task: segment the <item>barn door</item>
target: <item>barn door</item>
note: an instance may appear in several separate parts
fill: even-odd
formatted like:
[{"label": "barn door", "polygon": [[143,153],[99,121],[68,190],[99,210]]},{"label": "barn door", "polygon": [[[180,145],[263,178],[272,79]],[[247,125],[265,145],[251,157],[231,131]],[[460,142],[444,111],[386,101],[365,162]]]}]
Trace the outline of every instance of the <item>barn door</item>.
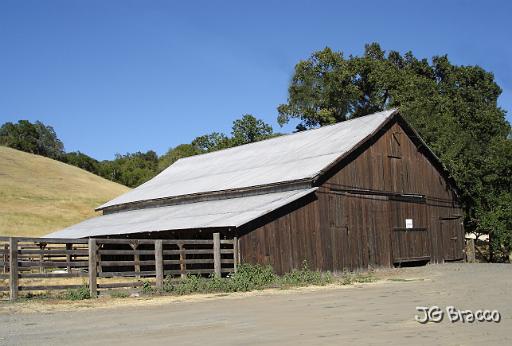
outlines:
[{"label": "barn door", "polygon": [[347,222],[347,215],[344,209],[343,202],[343,197],[339,195],[329,195],[329,224],[331,239],[331,246],[333,265],[333,270],[353,270],[354,268],[352,261],[352,252],[353,244],[351,244],[350,234]]},{"label": "barn door", "polygon": [[393,259],[394,263],[410,262],[417,261],[426,261],[430,260],[431,253],[429,244],[430,239],[426,228],[394,228],[392,234],[393,237],[392,242]]},{"label": "barn door", "polygon": [[441,227],[441,234],[442,240],[443,254],[444,260],[450,261],[455,260],[459,260],[463,258],[464,237],[464,233],[462,223],[459,217],[443,217],[440,219]]}]

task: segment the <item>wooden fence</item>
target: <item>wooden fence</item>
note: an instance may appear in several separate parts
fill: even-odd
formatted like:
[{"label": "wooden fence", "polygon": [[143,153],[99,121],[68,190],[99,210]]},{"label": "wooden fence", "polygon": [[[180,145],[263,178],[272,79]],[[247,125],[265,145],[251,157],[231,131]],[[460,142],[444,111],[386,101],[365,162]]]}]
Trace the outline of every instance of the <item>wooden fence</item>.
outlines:
[{"label": "wooden fence", "polygon": [[[98,290],[125,287],[135,287],[143,285],[141,278],[155,278],[156,288],[163,289],[164,277],[168,276],[205,275],[213,275],[220,276],[224,273],[236,272],[239,262],[238,239],[221,240],[219,233],[213,233],[213,239],[200,240],[136,239],[69,239],[0,237],[0,279],[9,283],[3,286],[0,281],[0,291],[9,291],[10,300],[17,299],[19,291],[32,291],[63,290],[81,287],[82,285],[59,284],[23,285],[25,279],[51,281],[50,279],[83,277],[87,281],[92,297],[97,297]],[[98,283],[98,278],[122,278],[136,278],[128,282],[118,282]]]}]

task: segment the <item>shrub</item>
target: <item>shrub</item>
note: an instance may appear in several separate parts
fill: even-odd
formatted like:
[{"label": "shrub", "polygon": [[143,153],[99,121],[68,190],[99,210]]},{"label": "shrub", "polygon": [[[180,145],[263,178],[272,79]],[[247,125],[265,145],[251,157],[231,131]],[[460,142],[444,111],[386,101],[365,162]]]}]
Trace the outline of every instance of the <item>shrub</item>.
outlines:
[{"label": "shrub", "polygon": [[150,281],[145,280],[143,281],[142,282],[142,293],[146,294],[150,294],[155,293],[156,290],[152,285]]},{"label": "shrub", "polygon": [[90,299],[91,297],[88,285],[85,285],[85,284],[80,287],[76,289],[69,289],[66,291],[65,298],[69,300],[81,300]]},{"label": "shrub", "polygon": [[333,277],[331,273],[322,273],[318,271],[314,271],[310,270],[306,260],[305,262],[304,260],[302,269],[293,271],[282,276],[281,281],[283,285],[288,286],[294,286],[317,285],[325,285],[333,282]]},{"label": "shrub", "polygon": [[255,265],[243,264],[239,266],[239,267],[237,272],[233,275],[231,279],[232,283],[231,291],[248,291],[256,289],[261,289],[266,287],[270,287],[276,284],[278,280],[278,278],[275,274],[272,267],[269,265],[265,266],[261,265]]},{"label": "shrub", "polygon": [[[169,276],[165,279],[163,290],[168,293],[179,295],[183,295],[195,293],[236,292],[243,292],[272,287],[290,287],[312,285],[324,285],[338,281],[330,272],[324,273],[309,269],[307,262],[304,260],[302,269],[295,270],[280,277],[275,274],[271,266],[243,264],[239,266],[237,272],[225,278],[220,278],[213,275],[208,278],[192,275],[182,279],[176,279]],[[374,281],[374,277],[370,274],[351,274],[349,273],[342,276],[341,283],[345,285],[357,282],[369,282]]]}]

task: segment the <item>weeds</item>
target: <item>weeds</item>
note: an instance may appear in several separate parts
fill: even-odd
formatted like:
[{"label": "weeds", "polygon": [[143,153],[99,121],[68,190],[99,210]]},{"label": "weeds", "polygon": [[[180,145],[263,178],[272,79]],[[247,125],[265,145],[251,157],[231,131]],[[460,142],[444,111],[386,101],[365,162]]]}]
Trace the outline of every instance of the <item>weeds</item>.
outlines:
[{"label": "weeds", "polygon": [[66,291],[65,298],[69,300],[81,300],[90,299],[91,297],[89,289],[89,287],[85,284],[80,287],[76,289],[69,289]]},{"label": "weeds", "polygon": [[179,295],[198,293],[242,292],[269,288],[286,288],[313,285],[325,285],[338,282],[344,285],[355,283],[370,282],[375,280],[372,274],[346,274],[339,278],[334,276],[328,272],[324,273],[310,269],[306,261],[301,269],[293,271],[282,276],[276,275],[271,266],[255,265],[244,264],[239,267],[237,272],[225,278],[221,278],[214,276],[207,278],[199,276],[188,276],[183,279],[177,279],[170,277],[166,278],[164,283],[163,292]]},{"label": "weeds", "polygon": [[150,281],[144,280],[146,281],[142,281],[142,293],[147,294],[152,294],[156,292],[156,291],[155,287],[153,287]]},{"label": "weeds", "polygon": [[126,291],[120,290],[114,290],[110,292],[110,297],[115,298],[128,298],[130,295],[130,293]]},{"label": "weeds", "polygon": [[294,270],[291,272],[286,274],[280,278],[281,284],[287,287],[314,285],[324,285],[332,283],[334,279],[330,272],[323,273],[318,271],[314,271],[310,270],[306,260],[305,262],[304,260],[302,269],[298,270]]}]

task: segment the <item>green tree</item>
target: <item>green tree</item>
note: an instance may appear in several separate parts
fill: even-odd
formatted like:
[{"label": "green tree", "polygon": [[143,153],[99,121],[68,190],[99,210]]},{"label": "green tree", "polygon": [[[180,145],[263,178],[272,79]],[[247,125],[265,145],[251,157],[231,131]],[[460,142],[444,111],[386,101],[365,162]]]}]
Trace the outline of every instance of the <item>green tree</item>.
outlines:
[{"label": "green tree", "polygon": [[94,174],[99,174],[99,162],[91,157],[78,151],[74,152],[70,152],[63,155],[61,161],[88,171]]},{"label": "green tree", "polygon": [[158,172],[162,171],[178,160],[178,159],[196,155],[202,153],[195,145],[189,144],[182,144],[168,150],[166,154],[162,155],[159,159],[158,166]]},{"label": "green tree", "polygon": [[269,138],[273,136],[273,131],[272,127],[261,120],[256,118],[250,114],[246,114],[242,116],[242,118],[234,121],[232,128],[232,140],[235,145],[241,145],[255,142],[263,140]]},{"label": "green tree", "polygon": [[192,146],[196,147],[199,153],[203,153],[225,149],[230,147],[234,144],[232,140],[225,135],[217,132],[213,132],[213,133],[197,137],[191,142]]},{"label": "green tree", "polygon": [[99,165],[99,174],[104,177],[130,187],[135,187],[145,182],[155,176],[158,170],[158,155],[153,151],[151,150],[145,153],[139,152],[123,155],[117,154],[115,159],[112,161],[102,161]]},{"label": "green tree", "polygon": [[16,123],[7,122],[0,127],[0,145],[6,146],[23,151],[56,159],[60,159],[64,153],[64,147],[62,143],[58,138],[53,128],[38,121],[33,124],[27,120],[21,120]]},{"label": "green tree", "polygon": [[37,144],[40,155],[55,159],[60,159],[64,154],[64,147],[63,143],[59,139],[53,127],[46,125],[39,121],[36,121],[34,125],[38,135],[37,138]]},{"label": "green tree", "polygon": [[501,91],[492,74],[477,66],[458,66],[451,63],[447,56],[436,56],[430,60],[416,58],[410,51],[402,55],[394,50],[387,53],[376,43],[366,45],[364,55],[344,57],[342,53],[327,48],[312,54],[310,58],[297,64],[288,90],[288,102],[278,107],[278,122],[283,125],[293,118],[300,120],[298,130],[331,124],[378,111],[397,107],[446,165],[461,191],[461,200],[466,213],[465,226],[471,232],[491,234],[491,259],[498,260],[495,255],[506,257],[510,249],[506,243],[512,233],[511,224],[512,215],[504,208],[512,193],[512,175],[510,171],[510,157],[511,153],[510,124],[505,120],[505,111],[496,105]]}]

